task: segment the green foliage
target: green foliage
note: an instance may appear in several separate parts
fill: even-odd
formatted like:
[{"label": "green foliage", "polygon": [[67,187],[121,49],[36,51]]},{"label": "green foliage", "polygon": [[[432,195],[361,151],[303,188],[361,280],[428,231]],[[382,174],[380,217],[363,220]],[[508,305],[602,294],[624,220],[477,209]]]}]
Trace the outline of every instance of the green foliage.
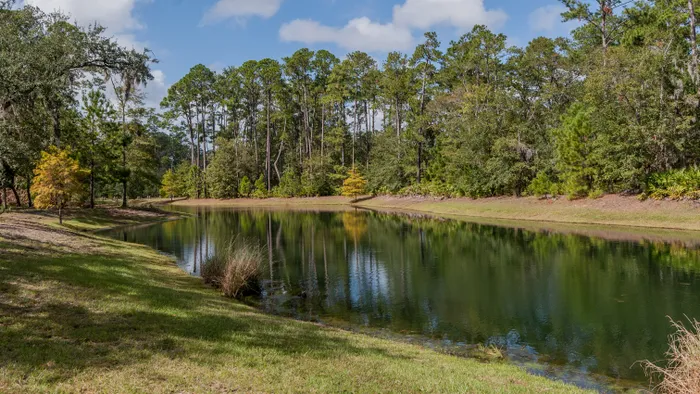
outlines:
[{"label": "green foliage", "polygon": [[[241,181],[263,174],[266,188],[254,187],[257,196],[321,196],[339,194],[348,168],[362,168],[372,193],[480,197],[529,194],[540,195],[568,194],[572,198],[622,192],[679,198],[694,193],[688,185],[648,186],[651,174],[669,173],[700,164],[700,124],[697,120],[697,100],[700,90],[700,69],[691,47],[687,3],[675,1],[637,2],[623,5],[621,0],[597,1],[610,9],[604,12],[582,0],[565,0],[565,20],[582,20],[570,39],[535,38],[526,47],[508,47],[508,38],[480,25],[443,47],[435,32],[428,32],[411,53],[390,52],[380,66],[368,53],[353,51],[342,62],[328,51],[303,48],[280,61],[274,59],[250,60],[218,73],[199,63],[169,88],[160,113],[146,107],[139,86],[151,79],[149,53],[122,49],[97,26],[83,29],[61,14],[47,15],[30,6],[0,13],[0,141],[0,184],[13,192],[30,184],[41,150],[53,144],[73,150],[81,165],[90,169],[93,196],[147,197],[160,193],[160,181],[167,170],[187,163],[192,174],[173,174],[187,185],[183,194],[195,197],[231,198],[254,193],[241,193]],[[80,107],[73,81],[84,81]],[[115,104],[106,99],[106,86],[114,89]]]},{"label": "green foliage", "polygon": [[239,195],[242,197],[246,198],[250,197],[250,196],[252,192],[252,184],[248,176],[244,176],[241,180],[238,190]]},{"label": "green foliage", "polygon": [[282,177],[278,186],[273,189],[273,195],[276,197],[289,198],[301,195],[301,187],[299,177],[296,172],[292,167],[288,167],[283,173]]},{"label": "green foliage", "polygon": [[161,183],[161,191],[160,193],[161,197],[170,198],[174,198],[178,193],[177,182],[175,173],[171,170],[168,170],[163,176]]},{"label": "green foliage", "polygon": [[267,187],[265,181],[264,175],[261,174],[255,183],[254,188],[253,195],[252,193],[253,198],[259,199],[263,199],[268,197]]},{"label": "green foliage", "polygon": [[433,181],[431,182],[423,182],[420,184],[411,185],[401,189],[397,194],[401,196],[411,197],[415,196],[436,197],[456,197],[460,196],[459,191],[454,187],[444,182]]},{"label": "green foliage", "polygon": [[593,113],[591,109],[579,104],[574,104],[563,119],[561,126],[553,131],[558,170],[560,171],[565,193],[572,198],[583,197],[593,190],[597,180],[598,170],[594,154],[596,136],[593,131],[590,119]]},{"label": "green foliage", "polygon": [[306,162],[301,177],[301,191],[294,195],[300,195],[308,197],[327,196],[334,194],[331,175],[332,169],[329,162],[320,156],[315,156]]},{"label": "green foliage", "polygon": [[645,194],[655,199],[662,199],[667,198],[675,200],[685,198],[696,199],[700,199],[700,167],[692,167],[678,170],[674,170],[662,173],[652,174],[647,181],[647,188]]},{"label": "green foliage", "polygon": [[537,175],[532,181],[527,189],[527,194],[539,197],[552,196],[556,196],[562,194],[562,189],[561,185],[550,177],[545,171],[540,171]]}]

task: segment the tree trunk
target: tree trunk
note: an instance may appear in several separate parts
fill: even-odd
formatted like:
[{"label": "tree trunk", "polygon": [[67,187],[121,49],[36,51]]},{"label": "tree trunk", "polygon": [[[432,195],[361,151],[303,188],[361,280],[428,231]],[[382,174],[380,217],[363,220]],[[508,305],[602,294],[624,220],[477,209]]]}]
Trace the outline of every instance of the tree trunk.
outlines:
[{"label": "tree trunk", "polygon": [[278,182],[281,182],[281,178],[279,170],[277,165],[283,151],[284,146],[284,142],[280,142],[280,146],[277,157],[274,163],[274,166],[275,170],[278,180]]},{"label": "tree trunk", "polygon": [[59,108],[54,108],[53,113],[53,117],[54,123],[53,121],[54,140],[56,147],[60,148],[61,144],[61,134],[60,117],[60,113],[58,109]]},{"label": "tree trunk", "polygon": [[[122,203],[121,207],[123,208],[127,208],[128,207],[127,198],[127,180],[125,175],[122,180]],[[126,149],[124,149],[123,152],[123,166],[125,170],[126,168]]]},{"label": "tree trunk", "polygon": [[608,9],[607,5],[609,0],[603,0],[600,2],[601,6],[601,29],[602,37],[603,59],[603,66],[606,67],[607,63],[607,49],[608,45],[607,30],[607,9]]},{"label": "tree trunk", "polygon": [[426,88],[426,84],[427,76],[425,70],[423,73],[421,93],[420,108],[420,115],[419,138],[417,150],[417,183],[420,184],[422,176],[422,143],[421,139],[423,138],[423,119],[425,103]]},{"label": "tree trunk", "polygon": [[207,151],[208,147],[207,143],[206,122],[206,114],[205,107],[206,106],[202,105],[201,116],[201,121],[202,133],[201,137],[203,150],[202,149],[203,168],[202,176],[201,178],[204,198],[208,198],[207,191],[206,175],[207,167]]},{"label": "tree trunk", "polygon": [[31,178],[29,175],[26,179],[26,188],[28,203],[28,207],[31,208],[33,207],[33,203],[31,195]]},{"label": "tree trunk", "polygon": [[3,211],[6,211],[8,208],[7,194],[7,190],[6,187],[2,187],[2,203]]},{"label": "tree trunk", "polygon": [[94,209],[95,207],[95,187],[94,170],[95,172],[94,165],[94,160],[91,161],[90,182],[90,209]]},{"label": "tree trunk", "polygon": [[124,139],[122,143],[122,160],[123,168],[124,172],[122,182],[122,208],[127,208],[127,183],[126,172],[127,166],[126,151],[127,147],[125,142],[127,132],[126,127],[125,115],[126,107],[126,102],[123,103],[122,110],[122,132],[124,133],[123,137]]},{"label": "tree trunk", "polygon": [[271,190],[271,120],[270,111],[272,96],[271,98],[272,92],[268,91],[267,103],[266,116],[267,127],[266,144],[266,169],[267,187],[267,191],[270,192]]},{"label": "tree trunk", "polygon": [[[201,134],[200,129],[198,124],[196,134],[196,166],[197,170],[196,179],[196,194],[198,200],[201,196],[201,172],[200,174],[201,166]],[[197,114],[197,124],[199,121],[199,114]]]},{"label": "tree trunk", "polygon": [[16,189],[15,183],[13,177],[13,181],[10,187],[16,201],[16,206],[18,207],[22,207],[21,200]]},{"label": "tree trunk", "polygon": [[696,20],[695,9],[693,0],[688,0],[688,4],[690,24],[691,53],[692,57],[691,62],[691,78],[697,85],[698,61],[697,43]]},{"label": "tree trunk", "polygon": [[419,184],[421,183],[422,173],[421,163],[422,161],[422,142],[418,142],[417,157],[417,183]]},{"label": "tree trunk", "polygon": [[364,104],[365,122],[366,131],[367,133],[371,133],[370,127],[369,110],[368,106],[368,102],[365,100]]},{"label": "tree trunk", "polygon": [[352,142],[352,167],[355,168],[355,152],[356,136],[358,132],[359,128],[358,104],[358,103],[356,99],[354,102],[354,118],[355,118],[353,135]]}]

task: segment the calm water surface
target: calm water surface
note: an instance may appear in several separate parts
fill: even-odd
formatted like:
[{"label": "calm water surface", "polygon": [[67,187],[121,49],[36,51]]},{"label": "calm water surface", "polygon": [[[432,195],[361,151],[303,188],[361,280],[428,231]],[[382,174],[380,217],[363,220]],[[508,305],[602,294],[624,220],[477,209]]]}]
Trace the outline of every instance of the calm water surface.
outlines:
[{"label": "calm water surface", "polygon": [[203,261],[238,236],[258,243],[270,252],[261,286],[264,290],[259,303],[265,310],[306,319],[338,322],[430,338],[456,347],[468,344],[494,344],[514,355],[542,363],[565,366],[567,370],[641,382],[646,379],[636,360],[662,360],[670,330],[667,316],[680,320],[686,316],[700,319],[700,250],[664,243],[609,241],[577,235],[537,232],[456,221],[407,217],[363,211],[337,212],[307,212],[197,208],[194,217],[150,226],[113,231],[109,235],[124,240],[148,245],[177,257],[181,268],[197,276]]}]

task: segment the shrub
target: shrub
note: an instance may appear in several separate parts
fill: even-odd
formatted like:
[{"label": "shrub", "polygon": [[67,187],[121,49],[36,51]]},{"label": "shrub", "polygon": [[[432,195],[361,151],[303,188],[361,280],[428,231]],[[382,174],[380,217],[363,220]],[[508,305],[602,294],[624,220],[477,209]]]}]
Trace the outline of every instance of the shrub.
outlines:
[{"label": "shrub", "polygon": [[673,170],[666,172],[653,174],[648,178],[646,194],[655,199],[661,199],[668,198],[672,199],[695,198],[700,194],[700,167],[691,167],[678,170]]},{"label": "shrub", "polygon": [[241,181],[240,183],[238,192],[241,197],[250,197],[250,195],[252,191],[252,184],[250,180],[247,176],[244,176]]},{"label": "shrub", "polygon": [[526,191],[528,195],[533,195],[537,197],[554,196],[560,195],[562,189],[561,185],[552,180],[544,171],[540,171],[537,175],[532,181],[528,187]]},{"label": "shrub", "polygon": [[256,180],[255,185],[255,189],[253,193],[253,198],[260,199],[264,199],[268,197],[267,187],[264,178],[265,177],[261,174],[259,178]]},{"label": "shrub", "polygon": [[700,393],[700,322],[692,320],[688,329],[682,322],[672,322],[676,332],[669,337],[669,349],[666,354],[668,358],[666,367],[658,366],[648,361],[644,362],[645,371],[648,376],[661,378],[661,382],[656,387],[655,392],[666,393]]},{"label": "shrub", "polygon": [[588,197],[591,199],[598,199],[603,197],[604,196],[604,192],[602,190],[598,189],[594,189],[589,192]]},{"label": "shrub", "polygon": [[288,198],[299,196],[301,193],[300,180],[295,171],[292,167],[287,167],[284,171],[279,184],[275,189],[273,194],[275,197]]},{"label": "shrub", "polygon": [[228,297],[237,298],[243,296],[246,292],[255,288],[260,274],[260,268],[265,255],[261,248],[252,244],[238,241],[233,241],[230,245],[217,253],[205,261],[202,267],[202,277],[205,282],[214,286],[222,290],[223,294]]}]

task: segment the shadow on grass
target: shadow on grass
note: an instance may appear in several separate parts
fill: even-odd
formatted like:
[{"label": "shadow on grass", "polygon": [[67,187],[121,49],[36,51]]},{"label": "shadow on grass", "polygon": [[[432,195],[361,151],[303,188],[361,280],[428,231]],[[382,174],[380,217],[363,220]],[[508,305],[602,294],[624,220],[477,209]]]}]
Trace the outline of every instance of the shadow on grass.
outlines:
[{"label": "shadow on grass", "polygon": [[262,357],[250,357],[260,352],[292,362],[295,355],[329,360],[344,355],[374,354],[403,358],[384,349],[360,346],[317,326],[271,317],[221,297],[195,279],[173,270],[168,261],[152,262],[133,254],[120,254],[115,251],[113,257],[79,255],[50,255],[54,250],[20,250],[18,245],[0,242],[0,367],[27,376],[38,373],[41,380],[49,384],[65,381],[88,369],[108,370],[146,361],[156,356],[188,359],[214,367],[230,362],[232,357],[251,365],[264,366]]}]

